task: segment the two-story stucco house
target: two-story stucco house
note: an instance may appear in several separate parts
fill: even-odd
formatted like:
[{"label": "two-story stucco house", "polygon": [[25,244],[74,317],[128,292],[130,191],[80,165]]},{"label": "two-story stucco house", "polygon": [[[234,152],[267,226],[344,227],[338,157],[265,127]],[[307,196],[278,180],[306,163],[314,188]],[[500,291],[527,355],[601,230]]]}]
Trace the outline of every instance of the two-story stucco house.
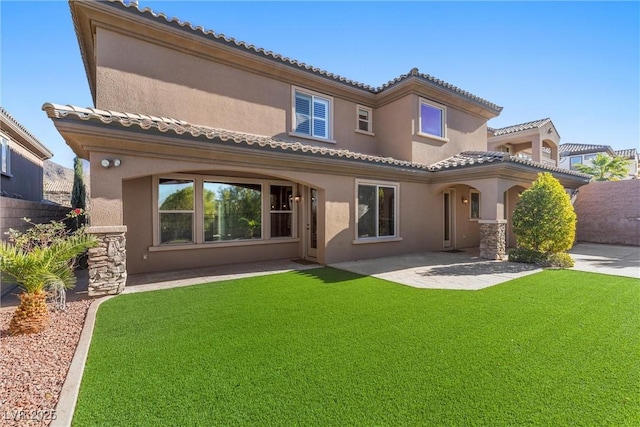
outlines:
[{"label": "two-story stucco house", "polygon": [[590,177],[541,162],[543,148],[557,161],[558,148],[550,121],[536,125],[533,140],[528,128],[514,136],[528,138],[531,159],[488,150],[488,120],[500,114],[502,107],[414,69],[380,87],[371,87],[252,46],[118,1],[106,2],[71,1],[72,15],[96,108],[84,108],[47,103],[43,108],[75,153],[91,162],[92,230],[106,242],[103,249],[93,251],[99,266],[90,270],[90,289],[93,294],[119,292],[126,274],[265,260],[303,258],[323,264],[374,257],[480,246],[481,257],[503,259],[506,246],[515,242],[508,223],[519,192],[528,187],[540,171],[550,171],[569,189],[587,183]]}]

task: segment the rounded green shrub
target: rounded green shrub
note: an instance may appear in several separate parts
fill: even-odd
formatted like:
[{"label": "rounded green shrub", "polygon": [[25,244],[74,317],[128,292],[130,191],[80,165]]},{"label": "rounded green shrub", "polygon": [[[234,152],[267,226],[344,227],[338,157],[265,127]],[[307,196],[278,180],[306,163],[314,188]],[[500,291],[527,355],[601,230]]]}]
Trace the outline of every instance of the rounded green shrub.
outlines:
[{"label": "rounded green shrub", "polygon": [[576,216],[568,194],[557,179],[549,173],[539,173],[537,180],[533,182],[531,187],[522,193],[516,205],[513,215],[513,230],[517,238],[518,247],[544,253],[555,253],[567,251],[573,246],[576,227]]}]

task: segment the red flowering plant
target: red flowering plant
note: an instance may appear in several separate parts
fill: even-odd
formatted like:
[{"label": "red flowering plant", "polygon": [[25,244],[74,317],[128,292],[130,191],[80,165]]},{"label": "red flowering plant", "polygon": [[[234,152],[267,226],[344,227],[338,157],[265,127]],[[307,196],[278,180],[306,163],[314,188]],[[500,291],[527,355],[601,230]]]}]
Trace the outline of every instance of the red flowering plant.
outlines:
[{"label": "red flowering plant", "polygon": [[69,224],[86,214],[83,209],[74,209],[67,214],[65,219],[42,224],[33,223],[28,217],[22,219],[32,226],[26,231],[11,229],[7,232],[8,240],[0,242],[0,271],[2,275],[11,277],[24,290],[20,295],[21,302],[10,323],[10,332],[14,334],[39,332],[45,328],[49,321],[49,315],[47,305],[47,296],[53,296],[56,308],[65,309],[65,289],[73,287],[77,281],[73,272],[76,266],[76,259],[88,249],[97,245],[97,240],[94,236],[86,234],[84,227],[71,228]]}]

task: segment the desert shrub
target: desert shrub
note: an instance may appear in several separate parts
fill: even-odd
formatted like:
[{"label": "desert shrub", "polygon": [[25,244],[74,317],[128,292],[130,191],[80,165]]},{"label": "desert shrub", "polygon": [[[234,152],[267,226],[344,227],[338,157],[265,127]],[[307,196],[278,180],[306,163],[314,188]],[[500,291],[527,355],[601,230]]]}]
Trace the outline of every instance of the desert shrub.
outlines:
[{"label": "desert shrub", "polygon": [[564,252],[558,253],[551,253],[547,254],[546,258],[547,258],[544,264],[541,264],[545,267],[558,268],[570,268],[574,266],[574,261],[569,254]]},{"label": "desert shrub", "polygon": [[574,261],[568,253],[561,252],[557,253],[547,253],[525,248],[514,248],[509,250],[508,254],[509,256],[509,261],[522,263],[535,264],[542,267],[557,268],[570,268],[574,266]]},{"label": "desert shrub", "polygon": [[558,180],[549,173],[538,173],[538,177],[531,187],[522,193],[516,205],[513,215],[513,230],[516,235],[518,247],[532,250],[543,253],[555,253],[567,251],[572,247],[575,238],[576,222],[576,215],[568,195]]}]

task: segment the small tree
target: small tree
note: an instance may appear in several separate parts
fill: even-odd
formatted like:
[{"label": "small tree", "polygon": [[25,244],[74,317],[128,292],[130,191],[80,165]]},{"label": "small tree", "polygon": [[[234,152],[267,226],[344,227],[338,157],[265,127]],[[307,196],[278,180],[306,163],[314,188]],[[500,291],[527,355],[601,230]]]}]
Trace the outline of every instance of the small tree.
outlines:
[{"label": "small tree", "polygon": [[517,237],[518,247],[542,253],[556,253],[568,251],[574,244],[576,225],[576,215],[568,195],[558,180],[549,173],[545,172],[539,174],[537,179],[530,188],[524,191],[517,202],[513,215],[513,230]]},{"label": "small tree", "polygon": [[82,162],[81,158],[75,157],[74,160],[74,178],[71,199],[71,204],[73,208],[78,208],[84,210],[86,209],[86,189],[84,181],[84,176]]},{"label": "small tree", "polygon": [[[49,324],[49,313],[46,303],[47,291],[51,290],[64,292],[64,289],[72,287],[76,281],[73,271],[75,267],[74,260],[87,249],[98,245],[95,236],[85,234],[83,227],[74,231],[67,230],[62,221],[52,221],[46,224],[34,224],[27,218],[23,219],[33,226],[24,233],[13,229],[8,232],[9,241],[0,241],[0,271],[3,276],[10,276],[24,291],[19,295],[20,303],[11,320],[9,328],[11,334],[19,334],[36,333],[41,331]],[[74,219],[85,213],[78,208],[67,214],[67,219]]]},{"label": "small tree", "polygon": [[628,161],[622,156],[611,157],[603,153],[598,153],[590,164],[578,164],[574,167],[579,171],[594,176],[596,181],[617,181],[627,176],[628,172]]}]

